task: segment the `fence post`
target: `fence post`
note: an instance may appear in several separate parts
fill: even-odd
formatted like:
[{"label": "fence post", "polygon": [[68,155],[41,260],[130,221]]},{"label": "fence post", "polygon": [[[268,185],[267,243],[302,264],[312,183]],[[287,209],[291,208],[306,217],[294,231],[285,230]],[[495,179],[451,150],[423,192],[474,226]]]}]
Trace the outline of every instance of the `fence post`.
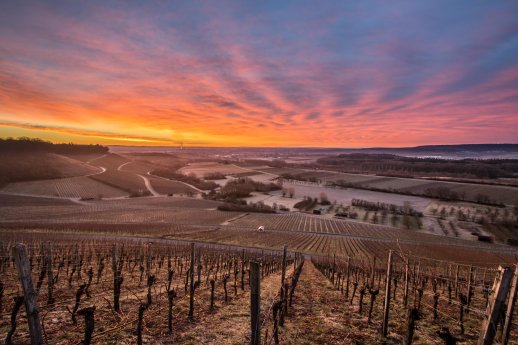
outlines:
[{"label": "fence post", "polygon": [[392,268],[392,250],[389,250],[388,258],[387,271],[385,291],[385,297],[383,315],[382,333],[383,337],[386,337],[388,332],[388,324],[390,305],[391,288]]},{"label": "fence post", "polygon": [[281,288],[283,288],[284,284],[285,277],[286,271],[286,262],[287,250],[287,246],[284,246],[283,249],[282,270],[281,273]]},{"label": "fence post", "polygon": [[193,319],[194,307],[194,271],[195,249],[195,245],[193,241],[191,244],[191,256],[189,277],[190,283],[190,291],[189,312],[188,316],[191,321]]},{"label": "fence post", "polygon": [[112,249],[112,264],[114,289],[114,305],[113,305],[115,312],[120,313],[120,287],[119,283],[120,281],[118,265],[119,264],[117,256],[116,246],[117,245],[113,244]]},{"label": "fence post", "polygon": [[409,281],[409,261],[408,257],[405,261],[405,277],[404,296],[404,306],[406,307],[408,304],[408,299]]},{"label": "fence post", "polygon": [[250,271],[251,305],[251,345],[261,345],[260,338],[260,263],[253,261],[250,264]]},{"label": "fence post", "polygon": [[13,249],[13,255],[19,278],[21,283],[24,296],[24,301],[28,322],[30,337],[32,345],[38,345],[43,344],[42,331],[39,315],[39,311],[36,302],[36,293],[33,287],[30,264],[28,259],[25,245],[21,244],[17,244]]},{"label": "fence post", "polygon": [[483,321],[478,343],[478,345],[492,345],[494,339],[500,318],[502,316],[505,299],[509,290],[512,276],[512,271],[508,268],[504,268],[500,266],[492,289],[493,296],[490,301],[487,308],[486,315]]},{"label": "fence post", "polygon": [[470,265],[468,274],[467,291],[467,308],[466,310],[468,314],[469,312],[469,308],[471,303],[472,289],[473,271],[473,266],[471,266]]},{"label": "fence post", "polygon": [[513,281],[507,306],[506,316],[505,317],[505,322],[503,330],[503,335],[502,344],[507,345],[509,340],[510,332],[512,321],[518,290],[518,264],[516,264]]},{"label": "fence post", "polygon": [[333,254],[333,261],[332,272],[331,281],[334,285],[335,282],[335,278],[336,264],[336,254]]},{"label": "fence post", "polygon": [[349,292],[350,274],[350,257],[349,255],[347,260],[346,275],[346,293],[345,291],[346,300],[349,296]]},{"label": "fence post", "polygon": [[371,274],[370,283],[370,287],[373,288],[374,286],[374,278],[376,266],[376,256],[373,256],[373,261]]},{"label": "fence post", "polygon": [[456,270],[454,286],[455,295],[457,295],[458,291],[458,287],[459,271],[459,265],[457,264],[456,266]]},{"label": "fence post", "polygon": [[46,259],[47,263],[47,269],[48,291],[48,295],[47,304],[50,305],[54,303],[53,292],[53,281],[54,283],[53,274],[53,268],[52,247],[52,243],[48,242]]}]

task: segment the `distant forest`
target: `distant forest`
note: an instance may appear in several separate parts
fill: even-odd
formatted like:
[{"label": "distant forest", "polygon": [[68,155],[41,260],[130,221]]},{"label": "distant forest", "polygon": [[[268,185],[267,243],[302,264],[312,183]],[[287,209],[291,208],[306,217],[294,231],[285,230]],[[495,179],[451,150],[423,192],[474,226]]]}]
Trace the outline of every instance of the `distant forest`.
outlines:
[{"label": "distant forest", "polygon": [[110,148],[100,145],[83,145],[68,143],[62,143],[56,144],[36,138],[20,137],[22,138],[8,138],[4,139],[0,138],[0,152],[31,153],[40,153],[73,154],[86,154],[107,153]]},{"label": "distant forest", "polygon": [[332,167],[346,172],[365,173],[372,173],[385,175],[406,177],[427,176],[443,176],[473,178],[487,179],[506,178],[516,177],[518,173],[518,160],[514,159],[487,159],[483,160],[473,159],[452,160],[433,158],[418,158],[406,157],[389,154],[375,154],[353,153],[321,158],[317,160],[318,164],[325,167]]}]

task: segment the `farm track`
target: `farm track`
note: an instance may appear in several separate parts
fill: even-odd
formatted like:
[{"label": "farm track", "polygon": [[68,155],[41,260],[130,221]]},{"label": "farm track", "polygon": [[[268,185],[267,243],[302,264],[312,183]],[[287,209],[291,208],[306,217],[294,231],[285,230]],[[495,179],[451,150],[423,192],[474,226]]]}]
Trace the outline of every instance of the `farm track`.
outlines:
[{"label": "farm track", "polygon": [[343,297],[340,292],[335,290],[332,285],[314,266],[310,260],[306,260],[294,295],[292,308],[289,311],[289,316],[286,321],[285,328],[280,330],[280,343],[289,345],[302,344],[356,344],[355,339],[349,337],[349,331],[345,326],[346,309]]},{"label": "farm track", "polygon": [[152,186],[150,182],[149,178],[146,177],[142,175],[138,174],[136,175],[140,177],[144,180],[144,182],[146,187],[151,194],[156,197],[164,196],[164,195],[157,192]]},{"label": "farm track", "polygon": [[[184,344],[244,344],[250,342],[250,331],[249,327],[250,317],[250,291],[246,290],[243,294],[228,304],[221,307],[214,313],[196,323],[193,327],[185,330],[188,335],[184,335]],[[281,278],[280,273],[275,273],[266,277],[260,282],[261,290],[261,319],[266,318],[266,308],[274,302],[280,287]],[[286,273],[289,276],[294,267],[289,266]]]}]

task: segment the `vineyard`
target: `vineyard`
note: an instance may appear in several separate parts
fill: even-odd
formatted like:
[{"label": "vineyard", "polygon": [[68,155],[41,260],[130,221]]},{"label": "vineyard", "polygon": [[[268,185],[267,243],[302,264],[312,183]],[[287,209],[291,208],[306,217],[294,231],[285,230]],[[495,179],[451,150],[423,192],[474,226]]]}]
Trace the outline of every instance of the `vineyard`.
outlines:
[{"label": "vineyard", "polygon": [[[342,219],[333,219],[299,213],[297,214],[286,214],[272,215],[250,214],[232,221],[231,225],[240,227],[255,228],[262,225],[267,229],[283,231],[311,232],[315,233],[341,235],[345,235],[353,237],[378,239],[384,241],[417,242],[437,244],[464,244],[467,242],[453,238],[445,238],[441,236],[430,235],[411,230],[403,229],[380,225],[359,222]],[[470,246],[477,247],[484,247],[488,245],[478,242],[470,242]]]},{"label": "vineyard", "polygon": [[[24,302],[38,306],[39,322],[45,343],[56,344],[78,344],[82,338],[84,343],[118,343],[122,338],[124,343],[150,342],[154,337],[161,336],[171,342],[182,338],[193,325],[193,321],[201,321],[227,304],[231,304],[242,299],[249,284],[249,266],[252,261],[261,262],[261,276],[274,275],[280,268],[282,257],[276,252],[232,249],[223,247],[176,244],[167,246],[128,240],[113,242],[91,239],[78,245],[74,240],[41,242],[30,239],[24,247],[4,242],[1,249],[2,291],[2,304],[0,328],[6,336],[6,343],[20,344],[29,342],[27,323],[17,315],[23,313],[20,309]],[[24,264],[32,274],[24,277],[30,280],[35,294],[24,296],[20,284],[20,267]],[[15,324],[9,322],[9,316],[14,317]],[[145,333],[142,323],[145,318],[146,322]]]},{"label": "vineyard", "polygon": [[484,344],[517,344],[518,326],[513,308],[518,276],[513,267],[505,269],[489,264],[480,266],[419,257],[400,249],[395,250],[359,248],[363,255],[315,255],[304,258],[295,248],[285,251],[168,240],[108,237],[75,234],[29,233],[4,233],[0,247],[0,331],[6,344],[162,344],[225,343],[278,344],[320,343],[371,344],[437,344],[476,343],[482,338]]},{"label": "vineyard", "polygon": [[[6,201],[5,206],[0,208],[1,227],[5,229],[22,229],[48,231],[55,230],[72,232],[75,230],[101,234],[108,233],[163,237],[221,243],[229,243],[279,249],[284,245],[304,253],[315,254],[335,253],[339,255],[370,255],[380,250],[396,249],[402,247],[425,256],[460,261],[469,261],[499,263],[513,262],[516,251],[512,247],[428,234],[411,230],[341,219],[324,217],[299,213],[273,214],[258,214],[215,210],[221,203],[214,201],[189,198],[165,197],[134,198],[115,200],[104,200],[79,204],[67,203],[60,199],[33,198],[34,206],[26,205],[14,196],[2,196]],[[174,230],[184,227],[200,230],[188,232]],[[262,233],[256,231],[262,225],[267,231]],[[488,257],[476,254],[481,251]]]},{"label": "vineyard", "polygon": [[413,241],[409,242],[394,240],[385,240],[381,238],[355,237],[339,235],[331,235],[312,233],[281,231],[273,231],[261,232],[230,227],[219,227],[217,228],[209,228],[205,231],[197,231],[177,233],[169,233],[168,238],[202,241],[212,243],[221,243],[266,248],[281,248],[286,245],[296,251],[313,255],[319,255],[331,253],[344,257],[349,256],[367,257],[391,250],[401,250],[428,258],[453,260],[459,262],[471,262],[481,265],[508,264],[516,261],[516,252],[507,248],[483,247],[478,248],[460,243],[456,245],[445,242],[430,243]]},{"label": "vineyard", "polygon": [[120,189],[95,180],[90,177],[73,177],[67,178],[49,180],[22,182],[11,183],[4,188],[1,192],[15,193],[33,195],[49,196],[65,198],[99,198],[99,195],[106,198],[126,196],[126,194]]}]

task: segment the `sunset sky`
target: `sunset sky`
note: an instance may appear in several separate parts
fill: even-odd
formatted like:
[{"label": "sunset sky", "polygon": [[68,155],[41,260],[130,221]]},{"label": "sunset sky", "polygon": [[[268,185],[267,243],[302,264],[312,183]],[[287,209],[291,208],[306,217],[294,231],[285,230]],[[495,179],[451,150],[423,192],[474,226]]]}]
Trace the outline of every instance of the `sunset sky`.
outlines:
[{"label": "sunset sky", "polygon": [[130,145],[258,146],[362,147],[470,143],[518,143],[518,1],[286,1],[86,1],[26,1],[4,0],[0,2],[0,137],[32,136],[52,141]]}]

